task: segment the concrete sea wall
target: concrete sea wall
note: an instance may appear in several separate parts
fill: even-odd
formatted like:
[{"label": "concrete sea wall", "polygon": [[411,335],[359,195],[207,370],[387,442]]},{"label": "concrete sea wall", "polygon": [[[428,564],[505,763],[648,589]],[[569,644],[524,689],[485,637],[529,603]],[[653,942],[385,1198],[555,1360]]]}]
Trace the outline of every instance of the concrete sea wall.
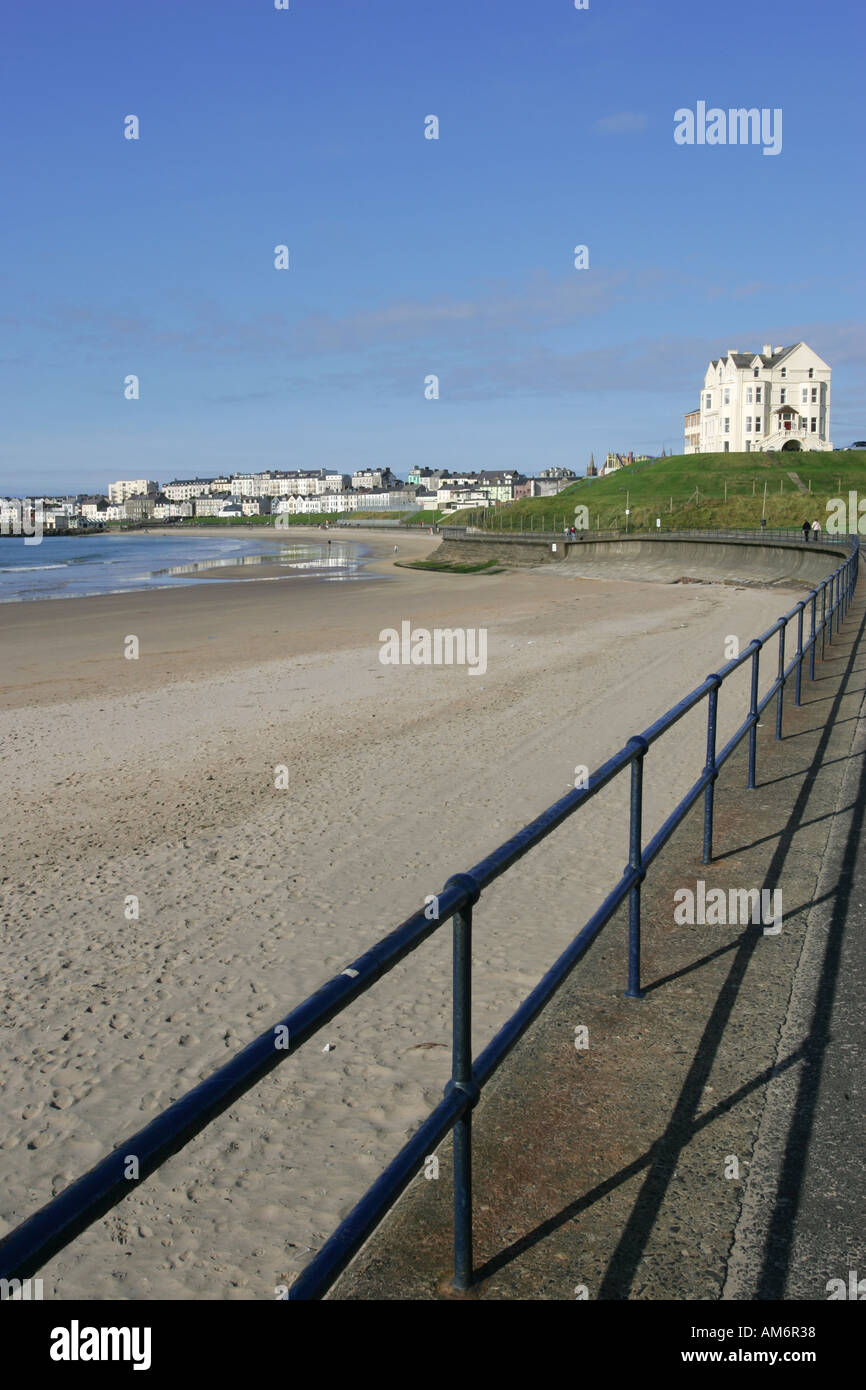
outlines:
[{"label": "concrete sea wall", "polygon": [[673,582],[688,580],[773,585],[794,585],[810,588],[828,576],[847,556],[849,546],[845,537],[832,544],[759,537],[754,539],[709,537],[641,536],[599,540],[565,541],[564,537],[543,539],[520,536],[471,534],[461,538],[445,538],[432,559],[461,563],[482,562],[493,558],[506,567],[563,564],[577,577]]}]

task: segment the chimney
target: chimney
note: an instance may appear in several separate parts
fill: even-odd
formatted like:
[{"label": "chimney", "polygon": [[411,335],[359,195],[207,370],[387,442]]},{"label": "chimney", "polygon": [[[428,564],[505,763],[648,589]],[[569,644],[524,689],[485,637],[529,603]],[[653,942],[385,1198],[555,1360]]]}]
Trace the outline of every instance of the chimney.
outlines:
[{"label": "chimney", "polygon": [[738,353],[738,349],[735,348],[726,350],[728,356],[734,355]]},{"label": "chimney", "polygon": [[766,357],[771,355],[771,346],[767,344],[763,346],[762,351],[762,355]]},{"label": "chimney", "polygon": [[778,354],[782,353],[784,349],[783,344],[774,348],[774,354]]}]

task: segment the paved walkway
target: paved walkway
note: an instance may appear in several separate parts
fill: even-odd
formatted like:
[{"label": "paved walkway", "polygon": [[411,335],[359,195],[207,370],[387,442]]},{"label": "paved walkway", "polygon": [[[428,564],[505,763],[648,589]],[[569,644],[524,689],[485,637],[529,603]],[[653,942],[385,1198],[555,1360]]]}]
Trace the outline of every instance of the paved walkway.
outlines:
[{"label": "paved walkway", "polygon": [[[699,863],[702,811],[698,805],[656,862],[644,889],[644,1001],[624,999],[626,918],[619,913],[491,1083],[474,1115],[476,1284],[468,1299],[532,1299],[683,1299],[828,1298],[827,1281],[866,1278],[863,1203],[866,902],[864,807],[866,803],[866,602],[859,598],[796,709],[786,691],[784,739],[774,741],[774,706],[767,710],[758,743],[758,788],[747,792],[744,747],[730,760],[717,785],[714,864]],[[330,1295],[342,1299],[451,1298],[451,1144],[442,1147],[439,1181],[418,1178]],[[699,880],[710,887],[783,889],[784,926],[778,937],[754,927],[674,925],[672,893]],[[576,1026],[588,1027],[589,1048],[574,1048]]]}]

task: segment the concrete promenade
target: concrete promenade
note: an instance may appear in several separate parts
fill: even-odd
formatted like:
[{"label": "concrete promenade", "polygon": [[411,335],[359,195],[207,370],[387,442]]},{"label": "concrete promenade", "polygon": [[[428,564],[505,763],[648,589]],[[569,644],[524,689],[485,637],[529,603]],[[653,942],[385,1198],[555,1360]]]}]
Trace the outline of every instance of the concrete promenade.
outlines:
[{"label": "concrete promenade", "polygon": [[[651,869],[643,891],[643,1001],[625,999],[626,913],[621,910],[487,1088],[473,1116],[476,1288],[461,1296],[451,1291],[451,1144],[441,1147],[439,1180],[419,1176],[331,1293],[337,1299],[822,1299],[866,1274],[864,1187],[866,916],[866,709],[866,585],[862,580],[847,618],[810,684],[804,664],[803,704],[795,709],[793,679],[786,688],[783,739],[775,741],[775,703],[766,709],[758,736],[758,787],[747,791],[745,743],[727,764],[716,785],[715,862],[700,865],[702,802],[695,807]],[[765,935],[760,926],[675,925],[673,893],[703,880],[709,888],[782,888],[784,921],[780,935]],[[576,1028],[588,1029],[588,1048],[575,1048]],[[483,899],[476,911],[475,932],[484,932]],[[544,931],[543,907],[529,929]]]}]

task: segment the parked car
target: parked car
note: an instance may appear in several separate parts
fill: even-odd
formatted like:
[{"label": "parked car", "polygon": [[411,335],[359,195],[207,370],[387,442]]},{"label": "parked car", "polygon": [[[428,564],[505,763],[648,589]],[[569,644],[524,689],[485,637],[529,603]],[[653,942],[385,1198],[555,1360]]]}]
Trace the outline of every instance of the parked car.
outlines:
[{"label": "parked car", "polygon": [[858,441],[853,443],[849,446],[847,446],[849,450],[866,450],[866,441]]}]

